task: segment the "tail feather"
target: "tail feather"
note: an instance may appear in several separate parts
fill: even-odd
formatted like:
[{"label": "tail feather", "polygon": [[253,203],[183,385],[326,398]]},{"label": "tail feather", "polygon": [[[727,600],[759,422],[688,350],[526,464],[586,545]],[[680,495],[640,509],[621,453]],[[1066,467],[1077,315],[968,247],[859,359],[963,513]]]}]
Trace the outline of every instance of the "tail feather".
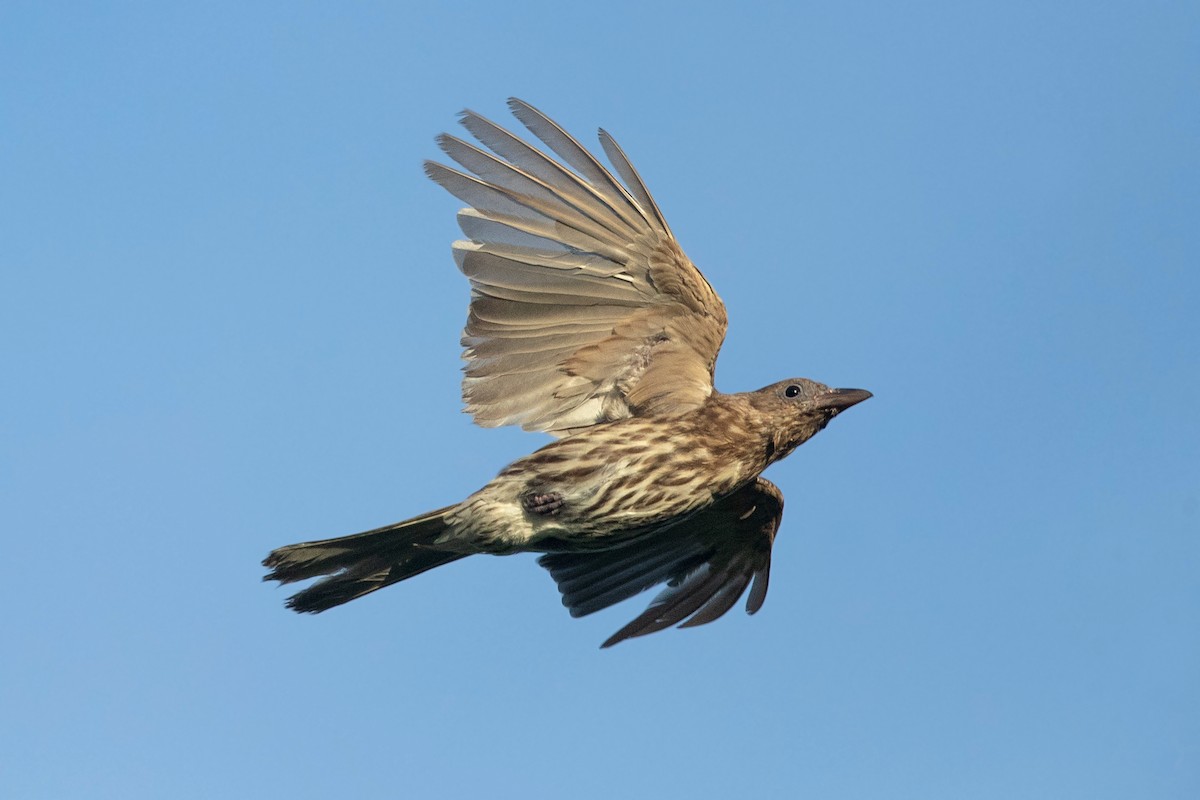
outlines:
[{"label": "tail feather", "polygon": [[327,577],[289,598],[287,606],[299,612],[318,613],[439,566],[462,558],[465,554],[435,549],[432,545],[446,529],[444,518],[451,506],[403,522],[348,536],[284,546],[271,552],[262,564],[272,570],[263,578],[285,584],[323,575]]}]

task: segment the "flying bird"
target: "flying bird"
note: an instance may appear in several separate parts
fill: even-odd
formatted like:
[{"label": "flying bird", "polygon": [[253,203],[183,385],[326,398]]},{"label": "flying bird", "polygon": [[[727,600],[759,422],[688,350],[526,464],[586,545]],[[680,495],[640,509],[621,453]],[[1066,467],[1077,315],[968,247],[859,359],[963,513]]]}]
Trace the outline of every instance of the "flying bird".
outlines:
[{"label": "flying bird", "polygon": [[644,612],[604,642],[603,647],[673,626],[698,626],[723,616],[750,587],[746,610],[753,615],[766,598],[772,546],[782,518],[783,494],[760,474],[824,428],[835,415],[872,396],[866,390],[834,388],[801,377],[784,380],[749,393],[724,394],[713,388],[714,367],[728,325],[724,304],[680,246],[641,178],[614,139],[601,128],[598,139],[616,175],[551,119],[527,103],[511,98],[509,108],[545,150],[469,110],[460,119],[478,145],[445,133],[436,142],[459,169],[426,161],[427,175],[466,205],[457,216],[466,239],[453,243],[455,262],[471,283],[471,300],[462,340],[465,362],[462,392],[466,410],[481,427],[516,425],[558,437],[553,442],[503,468],[492,481],[459,503],[364,533],[280,547],[266,557],[267,579],[285,583],[326,576],[286,601],[296,612],[320,612],[469,555],[539,552],[572,616],[589,615],[661,583],[666,586]]}]

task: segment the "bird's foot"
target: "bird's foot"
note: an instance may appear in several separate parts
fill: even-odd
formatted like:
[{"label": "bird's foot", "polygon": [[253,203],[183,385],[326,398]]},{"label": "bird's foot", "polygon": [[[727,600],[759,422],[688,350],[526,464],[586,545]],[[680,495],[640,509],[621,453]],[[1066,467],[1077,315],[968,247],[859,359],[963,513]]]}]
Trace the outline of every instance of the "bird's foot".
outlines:
[{"label": "bird's foot", "polygon": [[549,492],[545,493],[530,493],[522,496],[521,501],[524,508],[529,513],[541,515],[552,516],[558,513],[564,505],[563,496],[557,492]]}]

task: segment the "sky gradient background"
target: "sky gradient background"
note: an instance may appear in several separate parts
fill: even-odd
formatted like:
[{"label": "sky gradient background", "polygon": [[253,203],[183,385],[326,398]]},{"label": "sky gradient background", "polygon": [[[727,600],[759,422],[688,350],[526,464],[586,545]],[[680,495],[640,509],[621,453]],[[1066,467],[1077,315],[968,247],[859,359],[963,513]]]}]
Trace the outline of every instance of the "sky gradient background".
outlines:
[{"label": "sky gradient background", "polygon": [[[464,797],[1197,798],[1200,787],[1200,25],[1196,3],[773,3],[734,11],[616,1],[597,4],[168,4],[6,3],[0,11],[0,420],[3,562],[0,685],[0,795],[7,798]],[[725,299],[732,323],[716,376],[722,391],[750,390],[795,373],[876,393],[768,473],[788,499],[764,611],[596,650],[652,596],[573,622],[532,556],[469,559],[316,618],[284,611],[285,591],[260,583],[259,561],[273,546],[370,528],[461,499],[545,437],[476,427],[459,410],[459,336],[469,290],[450,259],[458,203],[420,173],[463,106],[504,122],[509,94],[537,105],[590,145],[599,124],[613,133],[639,168],[685,248]]]}]

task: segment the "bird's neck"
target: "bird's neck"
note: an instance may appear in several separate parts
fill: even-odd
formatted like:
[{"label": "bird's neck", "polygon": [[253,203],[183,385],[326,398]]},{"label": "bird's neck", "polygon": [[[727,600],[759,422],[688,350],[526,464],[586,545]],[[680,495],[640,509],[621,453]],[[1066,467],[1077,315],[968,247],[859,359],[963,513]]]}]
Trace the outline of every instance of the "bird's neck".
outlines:
[{"label": "bird's neck", "polygon": [[749,394],[722,394],[714,391],[701,412],[705,418],[704,423],[724,444],[724,453],[728,460],[738,463],[745,473],[746,480],[751,479],[784,454],[778,454],[779,443],[773,435],[770,422],[763,413],[751,402]]}]

